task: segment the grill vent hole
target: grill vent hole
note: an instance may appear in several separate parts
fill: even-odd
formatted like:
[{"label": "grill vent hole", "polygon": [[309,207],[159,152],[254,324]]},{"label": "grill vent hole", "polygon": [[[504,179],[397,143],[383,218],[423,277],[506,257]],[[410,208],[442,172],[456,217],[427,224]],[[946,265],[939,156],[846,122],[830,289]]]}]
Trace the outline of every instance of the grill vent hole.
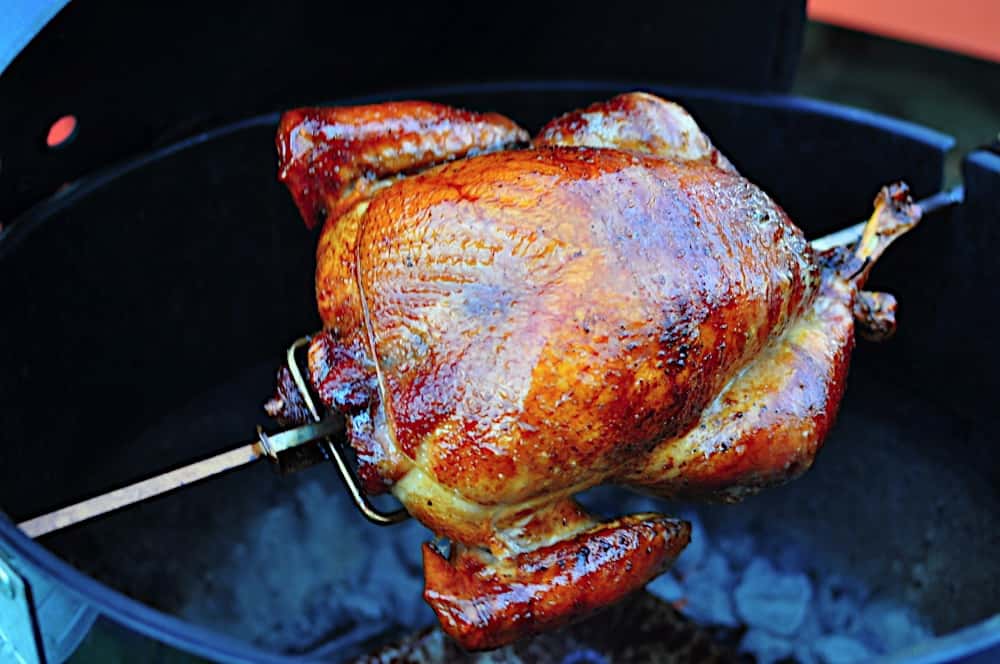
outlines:
[{"label": "grill vent hole", "polygon": [[68,114],[59,118],[53,122],[48,131],[46,138],[46,146],[51,149],[55,149],[64,147],[70,143],[76,136],[78,127],[78,122],[76,116]]}]

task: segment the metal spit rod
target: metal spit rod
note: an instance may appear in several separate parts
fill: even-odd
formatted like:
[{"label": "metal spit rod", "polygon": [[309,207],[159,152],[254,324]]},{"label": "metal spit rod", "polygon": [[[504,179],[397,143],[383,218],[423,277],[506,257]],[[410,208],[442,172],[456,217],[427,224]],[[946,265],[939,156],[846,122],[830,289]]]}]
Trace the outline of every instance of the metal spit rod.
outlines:
[{"label": "metal spit rod", "polygon": [[[842,246],[858,242],[861,238],[867,221],[864,221],[811,241],[810,243],[815,251],[824,251],[836,246]],[[925,216],[933,212],[959,204],[964,200],[964,190],[960,185],[951,189],[939,192],[917,202],[916,206],[920,209],[921,216]]]},{"label": "metal spit rod", "polygon": [[281,472],[292,472],[324,459],[333,462],[356,506],[367,519],[379,525],[392,525],[409,517],[405,509],[383,514],[369,502],[345,455],[333,438],[344,431],[345,423],[341,416],[333,414],[321,418],[297,362],[297,352],[309,343],[311,337],[304,337],[293,343],[287,351],[287,362],[298,389],[315,422],[269,435],[258,426],[258,440],[210,457],[19,523],[19,527],[29,536],[35,538],[232,470],[264,458],[270,459]]},{"label": "metal spit rod", "polygon": [[[330,438],[344,431],[344,419],[334,415],[323,419],[315,405],[296,358],[296,353],[310,341],[309,336],[292,343],[287,352],[287,362],[294,381],[315,423],[294,428],[269,436],[258,427],[258,440],[194,463],[28,520],[18,524],[25,533],[34,538],[183,487],[245,465],[266,456],[280,466],[281,455],[320,440],[323,455],[336,465],[343,481],[356,506],[368,520],[380,525],[390,525],[408,518],[406,510],[384,513],[371,506],[340,447]],[[851,244],[860,240],[866,221],[811,241],[813,248],[820,251],[836,246]],[[917,203],[923,215],[961,203],[963,196],[962,187],[940,192]]]},{"label": "metal spit rod", "polygon": [[177,489],[251,463],[265,457],[277,461],[280,453],[306,443],[343,432],[343,420],[338,417],[331,417],[321,422],[298,427],[270,436],[261,433],[258,440],[210,457],[28,520],[17,524],[28,536],[35,538]]},{"label": "metal spit rod", "polygon": [[28,536],[34,538],[61,529],[122,507],[136,503],[249,463],[265,455],[259,442],[245,445],[201,461],[162,474],[17,524]]}]

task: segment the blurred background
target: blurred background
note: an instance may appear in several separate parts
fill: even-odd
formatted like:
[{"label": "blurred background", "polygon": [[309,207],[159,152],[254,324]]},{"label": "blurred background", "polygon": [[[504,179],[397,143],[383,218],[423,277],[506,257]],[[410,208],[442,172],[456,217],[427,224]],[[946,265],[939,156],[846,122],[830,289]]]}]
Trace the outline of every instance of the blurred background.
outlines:
[{"label": "blurred background", "polygon": [[[949,156],[946,173],[948,184],[958,183],[960,156],[998,137],[1000,130],[1000,51],[1000,3],[981,2],[982,8],[991,7],[994,15],[984,17],[983,29],[992,31],[991,49],[976,51],[981,57],[907,41],[819,21],[826,13],[813,14],[806,27],[802,57],[792,89],[794,93],[851,105],[902,118],[940,130],[955,137],[956,147]],[[963,3],[930,3],[953,9],[972,8],[977,2]],[[863,14],[851,14],[855,18],[863,18]],[[822,2],[823,6],[836,3]],[[894,3],[908,6],[912,3]]]}]

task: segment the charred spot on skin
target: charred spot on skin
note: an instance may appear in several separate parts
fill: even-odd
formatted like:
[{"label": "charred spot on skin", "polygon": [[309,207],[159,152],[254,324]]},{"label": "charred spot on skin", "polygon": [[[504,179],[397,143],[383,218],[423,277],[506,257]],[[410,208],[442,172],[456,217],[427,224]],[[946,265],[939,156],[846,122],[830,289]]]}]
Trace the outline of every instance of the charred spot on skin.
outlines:
[{"label": "charred spot on skin", "polygon": [[688,354],[690,350],[690,345],[686,343],[682,343],[678,348],[677,354],[677,358],[676,362],[680,367],[684,367],[687,360]]}]

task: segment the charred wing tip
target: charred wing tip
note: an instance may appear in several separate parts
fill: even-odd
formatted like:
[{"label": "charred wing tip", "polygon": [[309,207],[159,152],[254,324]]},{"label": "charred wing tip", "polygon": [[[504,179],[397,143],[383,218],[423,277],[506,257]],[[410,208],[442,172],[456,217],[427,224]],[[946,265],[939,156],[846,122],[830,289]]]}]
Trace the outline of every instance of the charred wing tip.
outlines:
[{"label": "charred wing tip", "polygon": [[283,426],[287,426],[303,424],[311,421],[311,417],[294,381],[289,370],[286,366],[282,366],[277,372],[275,394],[264,405],[265,412]]}]

